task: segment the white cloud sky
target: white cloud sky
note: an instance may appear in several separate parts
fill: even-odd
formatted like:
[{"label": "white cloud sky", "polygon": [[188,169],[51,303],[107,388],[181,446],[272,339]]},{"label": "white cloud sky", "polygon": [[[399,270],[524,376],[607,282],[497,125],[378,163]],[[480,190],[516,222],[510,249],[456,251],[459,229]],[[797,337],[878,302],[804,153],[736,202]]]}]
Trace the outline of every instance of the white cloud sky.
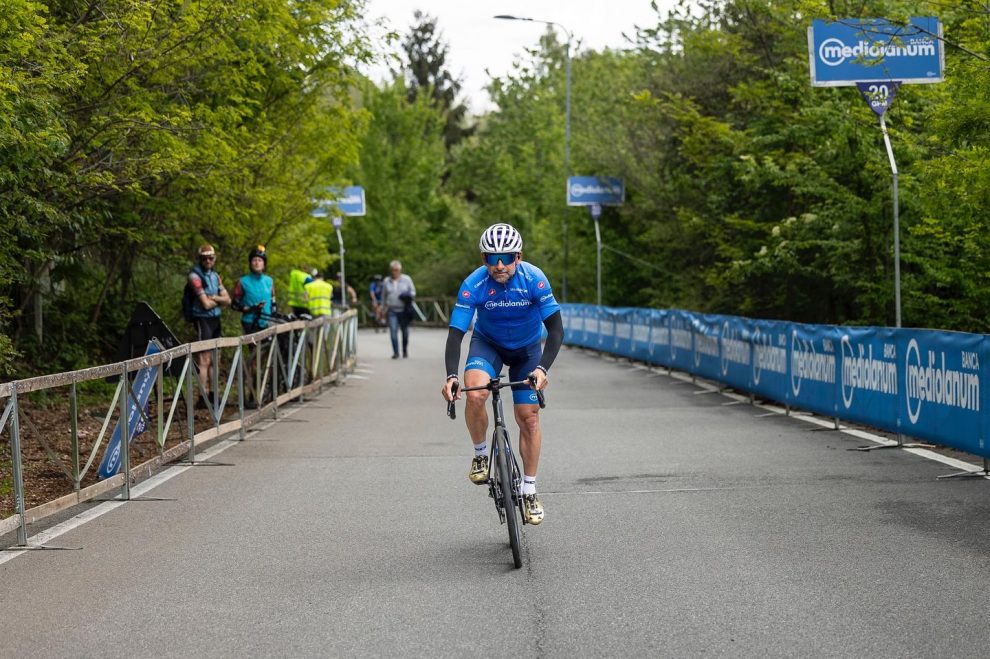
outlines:
[{"label": "white cloud sky", "polygon": [[[367,0],[366,20],[370,23],[383,18],[389,28],[404,35],[413,23],[413,13],[417,9],[437,18],[438,26],[449,47],[448,60],[449,70],[461,79],[463,93],[473,111],[480,112],[493,107],[483,88],[490,79],[486,69],[495,77],[509,72],[517,56],[536,45],[547,26],[537,23],[493,19],[493,15],[504,14],[558,22],[571,31],[574,41],[582,49],[622,48],[630,46],[622,35],[635,36],[636,26],[653,28],[658,22],[658,13],[651,8],[650,0],[498,0]],[[381,65],[365,72],[378,82],[387,76],[388,66]],[[665,16],[675,0],[656,0],[661,15]],[[382,30],[374,30],[374,34],[382,35]]]}]

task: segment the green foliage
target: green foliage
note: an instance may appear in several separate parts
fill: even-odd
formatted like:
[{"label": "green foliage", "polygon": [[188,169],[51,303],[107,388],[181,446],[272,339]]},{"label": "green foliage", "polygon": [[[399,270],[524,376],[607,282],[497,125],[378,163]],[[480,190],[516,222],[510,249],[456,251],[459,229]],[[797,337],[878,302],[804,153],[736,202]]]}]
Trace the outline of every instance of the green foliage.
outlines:
[{"label": "green foliage", "polygon": [[426,95],[443,114],[444,120],[443,136],[445,145],[449,149],[471,134],[472,129],[465,125],[467,108],[458,98],[461,87],[460,81],[449,71],[447,60],[449,48],[442,38],[436,19],[416,10],[413,15],[416,23],[404,40],[403,47],[406,57],[402,71],[395,72],[396,79],[401,79],[405,84],[408,99],[413,103],[420,95]]},{"label": "green foliage", "polygon": [[[628,191],[624,206],[606,210],[602,220],[605,303],[617,305],[669,306],[812,322],[894,324],[892,215],[889,165],[876,120],[853,88],[812,89],[809,82],[806,31],[811,18],[886,17],[896,20],[933,13],[926,3],[706,0],[682,4],[652,27],[640,28],[634,52],[581,54],[573,60],[572,173],[623,176]],[[974,2],[940,8],[946,29],[949,81],[939,86],[903,86],[887,119],[899,167],[903,308],[905,324],[983,331],[990,319],[985,309],[989,250],[984,229],[988,208],[988,27],[985,9]],[[562,51],[551,35],[507,78],[493,81],[491,91],[500,108],[455,163],[452,181],[484,218],[517,222],[528,238],[527,256],[546,264],[560,290],[563,217],[570,219],[570,299],[594,301],[594,234],[586,215],[561,209],[563,101]]]},{"label": "green foliage", "polygon": [[[357,157],[359,137],[367,119],[351,105],[352,63],[370,56],[358,22],[362,3],[333,0],[287,3],[277,0],[150,4],[141,0],[106,0],[95,2],[16,2],[0,22],[0,111],[0,251],[0,284],[11,284],[5,328],[33,366],[61,370],[112,354],[134,301],[147,298],[169,320],[178,321],[179,290],[197,244],[212,241],[224,257],[219,267],[229,285],[245,268],[245,256],[251,244],[268,244],[271,270],[278,279],[301,262],[323,267],[330,262],[326,227],[309,215],[313,192],[340,180]],[[44,337],[32,336],[34,299],[39,292],[45,298]]]},{"label": "green foliage", "polygon": [[[476,236],[493,221],[508,221],[523,231],[526,258],[545,269],[560,297],[573,301],[595,300],[595,230],[585,210],[566,208],[564,182],[568,174],[623,176],[626,204],[605,210],[601,221],[605,304],[676,307],[810,322],[892,324],[894,319],[891,173],[876,119],[852,88],[810,88],[805,31],[812,18],[940,16],[945,26],[947,79],[943,84],[902,86],[887,120],[899,170],[904,324],[983,332],[990,326],[990,232],[990,26],[983,3],[930,4],[904,0],[685,0],[638,32],[630,50],[595,52],[563,44],[552,30],[489,90],[498,109],[479,119],[477,132],[467,132],[455,80],[436,21],[422,14],[405,41],[406,59],[394,81],[378,86],[359,79],[353,66],[370,58],[360,0],[240,0],[152,3],[141,0],[7,0],[0,15],[0,376],[75,368],[111,357],[135,301],[147,300],[182,335],[179,295],[196,246],[209,241],[219,250],[218,268],[229,288],[246,269],[246,252],[258,242],[268,245],[270,271],[284,290],[290,268],[335,268],[338,244],[328,221],[310,217],[311,201],[331,185],[359,182],[367,191],[368,215],[345,222],[348,277],[363,296],[370,278],[398,258],[424,295],[449,295],[477,263]],[[572,65],[570,156],[564,159],[567,57]],[[228,312],[223,321],[236,333],[237,316]]]},{"label": "green foliage", "polygon": [[[372,118],[361,143],[360,162],[352,178],[366,187],[367,216],[345,220],[345,240],[348,268],[365,289],[373,274],[386,274],[390,260],[399,259],[406,273],[414,278],[420,295],[447,294],[459,284],[459,279],[451,285],[452,260],[446,257],[459,246],[458,227],[463,224],[465,212],[460,204],[443,193],[441,188],[446,156],[444,140],[445,114],[428,97],[420,96],[411,101],[403,82],[398,80],[381,88],[367,83],[362,90],[363,106]],[[455,256],[453,262],[464,262]]]}]

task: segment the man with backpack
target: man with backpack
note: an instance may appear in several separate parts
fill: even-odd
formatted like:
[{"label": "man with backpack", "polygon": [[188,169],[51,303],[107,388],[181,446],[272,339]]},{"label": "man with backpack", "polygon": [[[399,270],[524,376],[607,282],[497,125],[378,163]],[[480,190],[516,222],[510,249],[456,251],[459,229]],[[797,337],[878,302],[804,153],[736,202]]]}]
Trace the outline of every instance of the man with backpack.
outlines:
[{"label": "man with backpack", "polygon": [[[211,244],[202,244],[197,251],[198,264],[189,271],[183,299],[183,314],[186,320],[192,323],[196,341],[218,338],[222,335],[220,317],[222,307],[231,305],[231,299],[219,275],[215,270],[216,253]],[[202,399],[217,404],[217,399],[210,396],[210,382],[212,381],[213,353],[211,349],[195,354]]]}]

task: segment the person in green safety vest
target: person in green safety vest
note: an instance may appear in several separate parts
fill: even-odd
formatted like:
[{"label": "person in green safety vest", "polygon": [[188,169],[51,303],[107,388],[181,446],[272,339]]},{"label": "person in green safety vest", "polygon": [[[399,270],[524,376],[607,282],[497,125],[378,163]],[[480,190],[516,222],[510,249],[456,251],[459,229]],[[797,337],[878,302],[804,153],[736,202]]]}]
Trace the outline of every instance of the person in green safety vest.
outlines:
[{"label": "person in green safety vest", "polygon": [[333,287],[330,283],[326,282],[322,273],[317,272],[309,283],[305,284],[305,290],[308,300],[308,313],[314,317],[326,315],[331,315],[332,309],[331,299],[332,297]]},{"label": "person in green safety vest", "polygon": [[306,285],[314,280],[310,273],[309,268],[304,267],[303,269],[295,269],[291,270],[289,278],[288,297],[288,303],[291,308],[293,314],[298,315],[310,313],[307,298]]}]

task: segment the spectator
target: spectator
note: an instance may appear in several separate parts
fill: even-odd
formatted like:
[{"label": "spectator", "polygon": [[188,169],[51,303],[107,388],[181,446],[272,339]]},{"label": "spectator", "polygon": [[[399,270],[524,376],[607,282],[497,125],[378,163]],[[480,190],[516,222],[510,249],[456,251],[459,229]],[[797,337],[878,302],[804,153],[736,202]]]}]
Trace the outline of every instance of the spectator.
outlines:
[{"label": "spectator", "polygon": [[382,305],[383,287],[383,278],[381,274],[376,274],[369,288],[369,292],[371,300],[372,310],[374,317],[373,321],[376,334],[385,325],[384,306]]},{"label": "spectator", "polygon": [[[344,287],[344,282],[341,272],[337,271],[335,278],[337,284],[334,288],[332,302],[335,309],[341,310],[345,308],[343,303],[342,294]],[[358,299],[354,288],[348,284],[346,286],[347,295],[351,306],[356,306]]]},{"label": "spectator", "polygon": [[412,306],[416,293],[413,281],[408,275],[402,273],[401,263],[397,260],[393,260],[390,264],[390,277],[383,281],[383,305],[387,310],[388,322],[393,352],[392,359],[399,358],[398,331],[401,327],[402,334],[402,358],[408,357],[408,347],[409,325],[412,318]]},{"label": "spectator", "polygon": [[[216,252],[211,244],[202,244],[197,251],[198,264],[191,269],[188,275],[188,280],[195,297],[192,306],[193,327],[197,341],[219,338],[222,334],[220,317],[222,307],[231,305],[231,299],[219,275],[215,270]],[[207,350],[195,354],[202,401],[217,403],[216,391],[211,398],[210,385],[212,381],[213,350]]]},{"label": "spectator", "polygon": [[298,316],[309,313],[309,309],[307,300],[306,285],[313,281],[314,277],[315,269],[311,271],[307,266],[300,269],[293,269],[290,271],[288,292],[288,303],[291,309],[292,313]]},{"label": "spectator", "polygon": [[305,290],[308,301],[308,313],[315,318],[319,316],[331,315],[332,307],[331,303],[333,288],[331,284],[326,282],[322,273],[316,272],[310,282],[305,285]]}]

